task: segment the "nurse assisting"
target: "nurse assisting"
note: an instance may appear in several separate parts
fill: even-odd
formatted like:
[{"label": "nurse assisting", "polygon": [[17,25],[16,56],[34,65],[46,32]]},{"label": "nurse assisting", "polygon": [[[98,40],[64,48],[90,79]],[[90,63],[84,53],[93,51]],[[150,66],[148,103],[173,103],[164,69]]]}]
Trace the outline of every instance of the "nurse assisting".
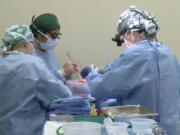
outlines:
[{"label": "nurse assisting", "polygon": [[55,53],[55,50],[54,50],[57,45],[61,35],[62,35],[60,32],[60,25],[56,15],[49,13],[44,13],[46,14],[42,14],[37,17],[33,16],[32,21],[32,25],[31,23],[30,28],[35,38],[35,46],[34,44],[35,50],[35,55],[39,56],[42,60],[43,59],[47,66],[56,77],[64,82],[71,77],[72,74],[79,71],[80,69],[80,63],[77,61],[69,61],[65,63],[62,67],[62,69],[60,69],[60,65]]}]

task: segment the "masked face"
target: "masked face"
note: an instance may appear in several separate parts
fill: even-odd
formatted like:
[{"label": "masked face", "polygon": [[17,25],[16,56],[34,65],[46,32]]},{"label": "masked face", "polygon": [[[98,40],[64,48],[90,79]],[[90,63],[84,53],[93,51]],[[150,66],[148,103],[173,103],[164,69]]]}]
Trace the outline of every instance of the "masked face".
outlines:
[{"label": "masked face", "polygon": [[128,40],[124,39],[124,43],[128,49],[130,46],[130,42]]},{"label": "masked face", "polygon": [[57,45],[59,40],[58,38],[51,38],[45,34],[41,32],[42,35],[47,38],[47,41],[44,43],[38,41],[40,45],[41,48],[47,51],[54,49]]},{"label": "masked face", "polygon": [[123,35],[124,41],[124,43],[128,49],[130,47],[133,45],[134,38],[133,33],[131,30],[130,32],[126,32],[124,36]]},{"label": "masked face", "polygon": [[58,41],[58,39],[52,39],[48,37],[48,40],[44,43],[40,43],[41,48],[47,51],[54,49],[57,45]]}]

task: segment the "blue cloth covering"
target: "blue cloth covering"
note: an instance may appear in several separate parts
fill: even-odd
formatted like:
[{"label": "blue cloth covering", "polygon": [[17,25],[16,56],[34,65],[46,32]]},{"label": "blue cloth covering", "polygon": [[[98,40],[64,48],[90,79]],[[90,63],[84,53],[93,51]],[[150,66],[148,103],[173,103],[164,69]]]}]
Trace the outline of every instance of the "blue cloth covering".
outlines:
[{"label": "blue cloth covering", "polygon": [[156,120],[162,125],[165,130],[167,130],[168,135],[180,135],[180,82],[180,64],[175,55],[171,52],[169,48],[163,44],[153,41],[145,40],[133,46],[126,49],[120,56],[109,63],[104,68],[105,72],[103,75],[98,73],[92,70],[88,76],[88,83],[92,96],[98,99],[104,99],[115,98],[122,102],[122,105],[134,105],[139,104],[159,114]]},{"label": "blue cloth covering", "polygon": [[102,109],[104,107],[117,106],[118,104],[117,99],[108,99],[106,100],[98,100],[95,104],[97,109]]},{"label": "blue cloth covering", "polygon": [[42,135],[43,127],[45,122],[47,118],[47,112],[49,111],[50,107],[51,100],[55,97],[62,97],[60,98],[70,97],[72,93],[70,91],[61,81],[56,79],[51,73],[45,64],[42,60],[34,56],[21,53],[15,54],[10,54],[4,57],[0,57],[0,116],[0,135]]},{"label": "blue cloth covering", "polygon": [[89,113],[91,109],[89,100],[87,98],[79,97],[74,97],[70,98],[60,99],[54,101],[51,105],[51,113],[60,114],[87,114]]},{"label": "blue cloth covering", "polygon": [[56,71],[53,71],[54,76],[58,79],[61,80],[65,85],[66,83],[66,78],[63,77],[58,70],[54,70]]},{"label": "blue cloth covering", "polygon": [[79,97],[72,97],[70,98],[60,99],[56,100],[51,104],[51,108],[54,109],[64,107],[72,107],[85,106],[89,104],[89,102],[87,98]]},{"label": "blue cloth covering", "polygon": [[78,114],[82,115],[85,114],[89,114],[91,110],[90,106],[82,106],[80,107],[63,108],[59,108],[52,111],[51,112],[51,113],[58,114]]}]

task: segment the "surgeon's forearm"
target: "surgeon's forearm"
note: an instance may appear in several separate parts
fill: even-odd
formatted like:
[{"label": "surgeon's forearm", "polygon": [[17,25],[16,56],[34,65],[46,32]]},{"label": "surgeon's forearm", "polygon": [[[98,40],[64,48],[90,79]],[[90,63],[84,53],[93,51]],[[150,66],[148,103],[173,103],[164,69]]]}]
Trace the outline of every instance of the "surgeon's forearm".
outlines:
[{"label": "surgeon's forearm", "polygon": [[59,75],[60,76],[56,78],[58,78],[63,82],[64,82],[65,85],[67,80],[71,80],[71,78],[72,80],[71,75],[67,75],[65,74],[60,70],[57,71]]},{"label": "surgeon's forearm", "polygon": [[69,73],[62,69],[60,70],[58,70],[61,75],[67,80],[69,80],[71,77],[72,73]]}]

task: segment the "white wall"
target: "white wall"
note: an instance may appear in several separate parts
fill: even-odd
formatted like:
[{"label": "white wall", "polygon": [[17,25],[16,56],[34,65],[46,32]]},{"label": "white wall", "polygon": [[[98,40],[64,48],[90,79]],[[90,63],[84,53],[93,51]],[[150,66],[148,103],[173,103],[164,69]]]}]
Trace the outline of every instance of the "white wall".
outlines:
[{"label": "white wall", "polygon": [[123,51],[124,47],[118,48],[115,43],[111,42],[111,38],[116,31],[116,23],[119,16],[121,12],[125,10],[130,5],[135,5],[139,8],[143,10],[147,10],[152,12],[158,19],[160,23],[161,30],[158,36],[160,41],[165,43],[175,52],[180,60],[180,15],[178,14],[180,11],[179,4],[180,4],[179,0],[115,0],[0,0],[0,36],[2,37],[4,33],[5,28],[13,24],[30,24],[32,16],[47,12],[55,13],[58,17],[62,28],[61,31],[63,35],[56,50],[62,64],[63,63],[68,60],[65,52],[69,52],[74,58],[79,60],[82,64],[84,66],[91,63],[95,63],[100,66],[104,64],[108,61],[119,55]]}]

